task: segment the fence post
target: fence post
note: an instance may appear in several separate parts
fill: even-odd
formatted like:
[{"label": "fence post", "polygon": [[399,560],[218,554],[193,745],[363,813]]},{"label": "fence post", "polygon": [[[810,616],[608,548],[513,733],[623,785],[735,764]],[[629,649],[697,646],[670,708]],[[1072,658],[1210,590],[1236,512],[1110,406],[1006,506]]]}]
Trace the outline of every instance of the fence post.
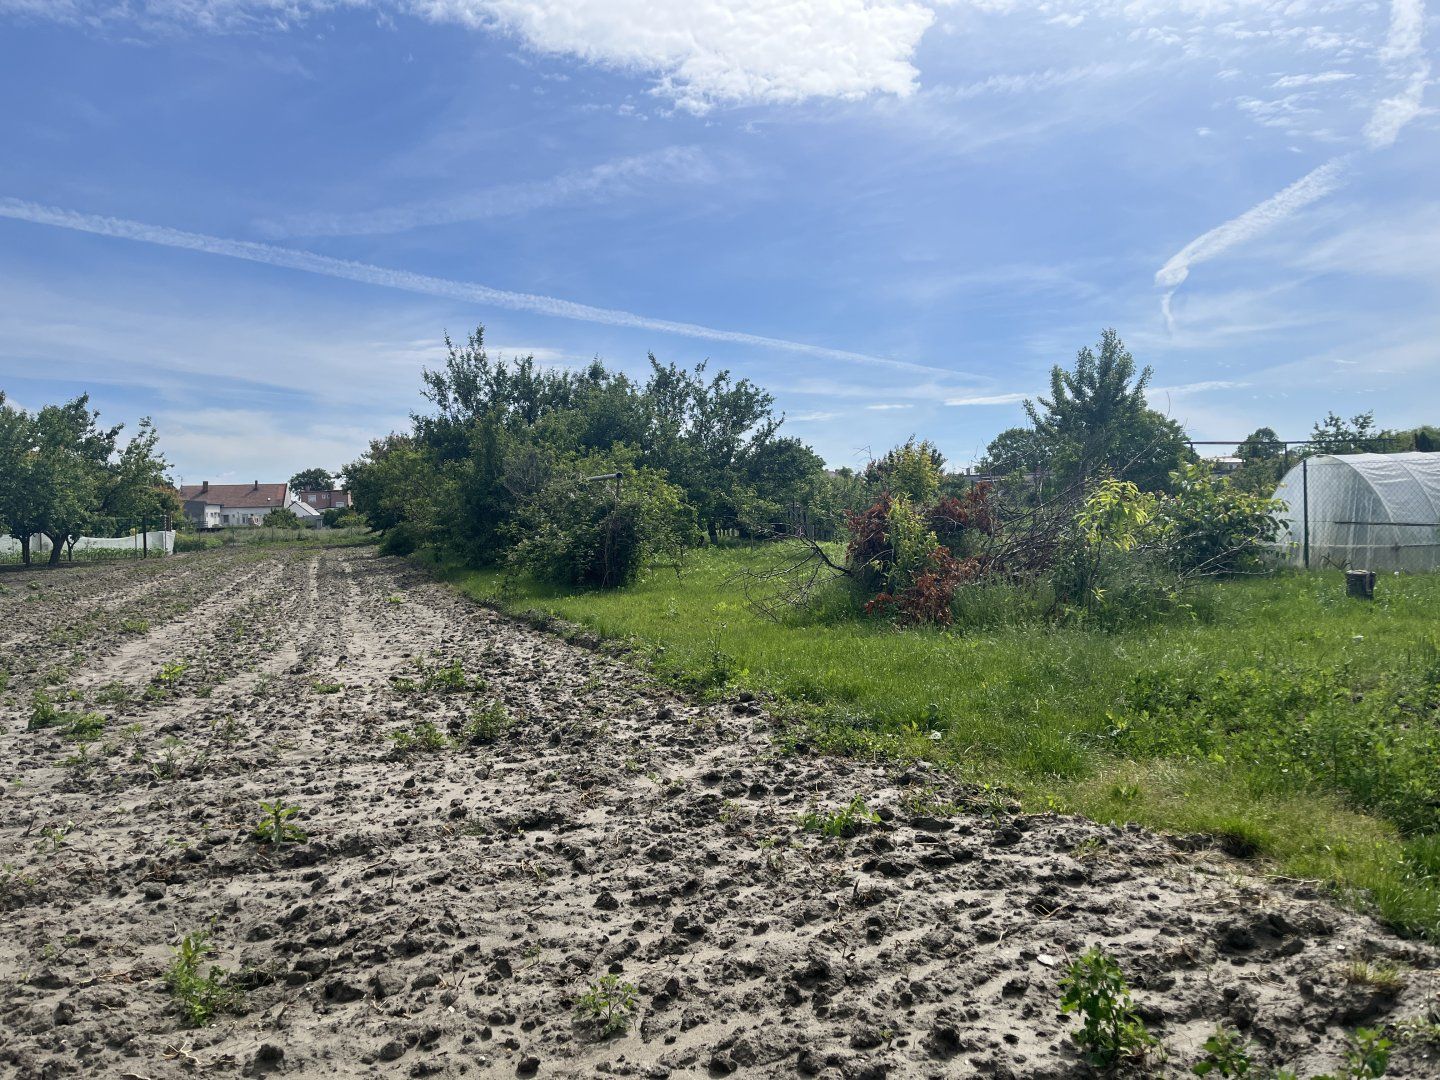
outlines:
[{"label": "fence post", "polygon": [[1310,548],[1308,528],[1309,519],[1308,502],[1308,456],[1302,459],[1302,524],[1303,546],[1303,560],[1304,568],[1308,570],[1310,566]]},{"label": "fence post", "polygon": [[142,545],[142,558],[148,559],[148,518],[142,517],[141,525]]}]

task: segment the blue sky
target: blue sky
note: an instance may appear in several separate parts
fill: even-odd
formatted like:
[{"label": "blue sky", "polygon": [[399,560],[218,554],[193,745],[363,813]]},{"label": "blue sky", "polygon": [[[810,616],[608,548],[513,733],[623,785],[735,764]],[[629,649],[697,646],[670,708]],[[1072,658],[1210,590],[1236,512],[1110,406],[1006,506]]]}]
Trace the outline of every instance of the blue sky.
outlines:
[{"label": "blue sky", "polygon": [[0,0],[0,387],[29,408],[87,390],[108,419],[155,418],[177,475],[187,480],[281,479],[305,465],[340,466],[418,407],[419,369],[440,362],[440,337],[484,323],[493,349],[569,366],[592,358],[640,375],[647,351],[687,365],[706,358],[772,388],[795,433],[835,464],[855,464],[916,431],[963,464],[1021,415],[1019,400],[1044,389],[1047,371],[1112,324],[1155,376],[1153,402],[1202,438],[1235,438],[1264,423],[1296,439],[1324,412],[1372,410],[1390,427],[1440,421],[1440,125],[1430,84],[1440,17],[1417,0],[311,0]]}]

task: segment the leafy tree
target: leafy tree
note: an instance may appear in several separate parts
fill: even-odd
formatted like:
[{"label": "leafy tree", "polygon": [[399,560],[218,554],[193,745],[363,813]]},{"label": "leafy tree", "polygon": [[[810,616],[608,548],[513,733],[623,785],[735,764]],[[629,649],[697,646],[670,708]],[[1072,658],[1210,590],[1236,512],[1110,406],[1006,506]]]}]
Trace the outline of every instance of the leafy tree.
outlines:
[{"label": "leafy tree", "polygon": [[1237,447],[1237,456],[1243,459],[1246,463],[1272,460],[1282,457],[1285,447],[1273,429],[1269,427],[1260,427],[1247,436]]},{"label": "leafy tree", "polygon": [[651,355],[652,376],[645,389],[647,426],[641,457],[650,466],[662,469],[684,489],[712,543],[717,541],[719,529],[741,525],[743,508],[754,492],[746,483],[745,470],[750,461],[776,434],[783,420],[773,414],[773,396],[747,379],[733,380],[725,369],[706,381],[704,361],[691,372],[672,365],[662,365]]},{"label": "leafy tree", "polygon": [[1313,426],[1309,451],[1318,454],[1348,454],[1370,452],[1383,452],[1390,448],[1384,445],[1392,433],[1379,430],[1375,424],[1373,410],[1355,415],[1347,421],[1331,411]]},{"label": "leafy tree", "polygon": [[141,418],[136,433],[121,450],[106,479],[101,500],[100,512],[108,516],[138,519],[143,523],[162,523],[166,517],[177,518],[181,516],[182,505],[167,476],[169,464],[158,450],[158,433],[150,418]]},{"label": "leafy tree", "polygon": [[330,491],[335,485],[336,478],[328,471],[319,467],[302,470],[289,479],[289,487],[295,491]]},{"label": "leafy tree", "polygon": [[99,412],[90,410],[88,395],[82,395],[65,404],[45,406],[35,414],[33,428],[36,446],[29,468],[22,470],[22,481],[28,488],[28,499],[34,515],[30,523],[51,542],[50,564],[58,564],[66,544],[79,537],[101,508],[110,460],[121,427],[106,429],[99,427]]},{"label": "leafy tree", "polygon": [[1036,473],[1045,468],[1048,462],[1048,453],[1039,433],[1032,428],[1012,427],[1002,432],[991,441],[979,465],[983,472],[998,475],[1017,473]]},{"label": "leafy tree", "polygon": [[24,561],[29,562],[28,544],[31,533],[25,530],[25,521],[29,516],[24,497],[27,488],[24,475],[28,467],[33,441],[31,420],[25,412],[8,403],[4,392],[0,390],[0,532],[21,538]]},{"label": "leafy tree", "polygon": [[1073,370],[1052,367],[1050,396],[1025,402],[1025,409],[1050,466],[1062,483],[1082,482],[1105,471],[1133,481],[1144,490],[1163,489],[1179,464],[1192,458],[1181,426],[1147,406],[1145,392],[1153,373],[1149,366],[1137,371],[1134,359],[1112,328],[1102,331],[1098,352],[1087,346],[1079,351]]}]

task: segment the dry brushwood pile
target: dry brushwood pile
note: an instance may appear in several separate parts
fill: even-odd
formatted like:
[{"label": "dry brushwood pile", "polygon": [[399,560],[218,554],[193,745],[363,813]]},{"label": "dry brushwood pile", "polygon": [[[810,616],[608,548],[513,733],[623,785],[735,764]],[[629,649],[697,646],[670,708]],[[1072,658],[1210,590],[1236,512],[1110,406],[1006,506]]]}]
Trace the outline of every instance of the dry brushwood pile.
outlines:
[{"label": "dry brushwood pile", "polygon": [[1060,1013],[1061,982],[1071,962],[1098,944],[1121,966],[1138,1020],[1159,1042],[1120,1064],[1129,1074],[1186,1076],[1220,1024],[1251,1043],[1252,1076],[1281,1065],[1303,1076],[1342,1069],[1350,1031],[1368,1026],[1392,1039],[1388,1076],[1436,1076],[1437,952],[1328,903],[1313,884],[1264,882],[1207,846],[1055,816],[1025,816],[919,768],[829,758],[778,741],[770,716],[752,700],[699,706],[618,661],[491,613],[368,548],[217,552],[158,561],[0,574],[0,632],[9,685],[0,694],[0,1074],[8,1077],[423,1076],[1086,1076],[1076,1013]]}]

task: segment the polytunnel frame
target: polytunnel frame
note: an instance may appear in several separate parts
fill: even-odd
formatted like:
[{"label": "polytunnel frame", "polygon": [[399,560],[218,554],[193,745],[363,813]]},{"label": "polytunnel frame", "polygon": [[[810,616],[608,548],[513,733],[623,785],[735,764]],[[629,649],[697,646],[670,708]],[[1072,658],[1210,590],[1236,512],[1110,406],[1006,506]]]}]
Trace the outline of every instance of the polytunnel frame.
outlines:
[{"label": "polytunnel frame", "polygon": [[[1280,447],[1285,466],[1282,477],[1290,471],[1291,447],[1310,447],[1316,452],[1300,455],[1302,498],[1301,524],[1302,542],[1302,563],[1305,570],[1311,569],[1309,500],[1308,495],[1308,464],[1311,457],[1326,456],[1336,457],[1356,453],[1379,453],[1400,452],[1395,448],[1405,445],[1405,439],[1398,437],[1379,436],[1356,440],[1354,444],[1341,447],[1329,446],[1325,440],[1273,440],[1269,443]],[[1234,440],[1186,440],[1192,451],[1198,446],[1216,446],[1239,447],[1246,439]],[[1392,522],[1381,523],[1351,522],[1337,522],[1337,524],[1362,524],[1419,525],[1423,524]],[[1431,527],[1440,523],[1424,523],[1424,527]],[[1355,449],[1360,445],[1366,446],[1365,450]]]}]

